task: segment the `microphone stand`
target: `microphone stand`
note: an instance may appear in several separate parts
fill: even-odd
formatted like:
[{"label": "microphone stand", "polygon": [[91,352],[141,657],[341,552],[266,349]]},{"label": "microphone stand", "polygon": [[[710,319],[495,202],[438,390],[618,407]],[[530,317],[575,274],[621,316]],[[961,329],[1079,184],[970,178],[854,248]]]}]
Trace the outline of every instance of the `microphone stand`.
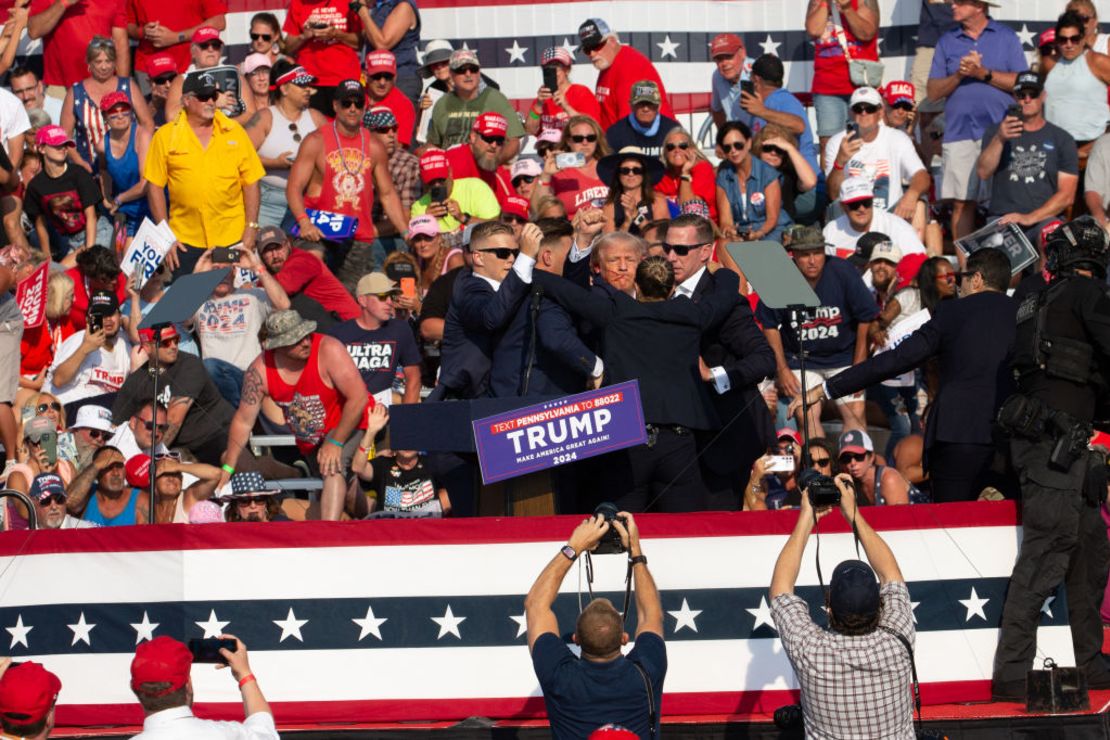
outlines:
[{"label": "microphone stand", "polygon": [[160,370],[158,356],[162,330],[171,325],[170,323],[160,323],[151,327],[153,334],[152,340],[153,346],[148,359],[149,367],[153,377],[153,392],[151,441],[149,449],[149,501],[148,523],[152,524],[156,523],[156,508],[157,496],[155,491],[156,479],[156,468],[155,459],[157,440],[157,417],[160,406],[159,401],[159,380]]},{"label": "microphone stand", "polygon": [[804,321],[808,318],[810,309],[802,305],[791,305],[786,308],[791,313],[791,324],[798,342],[799,352],[798,350],[800,385],[802,402],[802,436],[803,444],[801,452],[801,465],[799,469],[803,471],[811,467],[809,448],[808,413],[809,409],[807,394],[805,360],[807,353],[805,346],[804,332],[802,328]]}]

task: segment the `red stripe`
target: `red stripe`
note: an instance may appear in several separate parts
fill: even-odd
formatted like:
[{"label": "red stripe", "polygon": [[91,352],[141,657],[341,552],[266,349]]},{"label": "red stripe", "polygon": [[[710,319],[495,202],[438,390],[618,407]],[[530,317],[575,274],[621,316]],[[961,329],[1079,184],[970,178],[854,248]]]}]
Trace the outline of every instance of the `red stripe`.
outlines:
[{"label": "red stripe", "polygon": [[[388,700],[317,702],[271,702],[276,721],[283,731],[291,724],[348,722],[363,723],[372,717],[386,722],[391,718],[403,717],[418,721],[452,720],[468,716],[521,720],[545,718],[543,697],[511,698],[420,700]],[[798,692],[791,690],[770,691],[665,693],[662,705],[665,718],[692,717],[702,715],[721,715],[730,719],[766,719],[777,707],[798,702]],[[55,718],[59,725],[141,725],[142,709],[136,704],[58,705]],[[990,700],[990,680],[973,681],[926,684],[922,686],[922,701],[931,704],[946,704]],[[219,720],[242,720],[242,703],[197,703],[193,710],[201,718]]]},{"label": "red stripe", "polygon": [[[335,547],[339,546],[464,545],[564,540],[581,517],[502,518],[493,517],[418,521],[395,520],[348,522],[239,523],[232,525],[188,525],[180,524],[75,530],[0,533],[0,556],[89,552],[120,552],[216,549]],[[777,535],[789,535],[797,519],[798,511],[772,511],[764,512],[720,512],[689,514],[646,514],[636,517],[644,538],[678,538]],[[936,505],[868,507],[867,520],[879,531],[1017,525],[1017,511],[1014,502],[973,502]],[[850,525],[840,516],[832,515],[821,522],[822,532],[850,532]]]}]

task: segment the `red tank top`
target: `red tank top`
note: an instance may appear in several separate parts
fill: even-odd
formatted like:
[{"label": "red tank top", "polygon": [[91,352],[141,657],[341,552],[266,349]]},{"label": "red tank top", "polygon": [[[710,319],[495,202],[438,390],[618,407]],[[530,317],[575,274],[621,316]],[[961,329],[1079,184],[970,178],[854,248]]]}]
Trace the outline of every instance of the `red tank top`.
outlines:
[{"label": "red tank top", "polygon": [[288,384],[281,377],[275,363],[273,350],[264,350],[267,386],[271,397],[283,410],[301,453],[308,453],[316,449],[326,434],[337,426],[342,414],[343,399],[337,390],[326,385],[319,373],[319,346],[323,336],[315,333],[312,340],[312,350],[300,377],[295,385]]},{"label": "red tank top", "polygon": [[375,234],[371,212],[374,199],[372,168],[373,162],[370,153],[370,134],[362,127],[356,137],[341,136],[333,120],[332,125],[320,128],[324,140],[325,152],[324,157],[325,167],[320,194],[314,197],[305,197],[305,207],[356,217],[358,221],[355,239],[361,242],[373,242]]}]

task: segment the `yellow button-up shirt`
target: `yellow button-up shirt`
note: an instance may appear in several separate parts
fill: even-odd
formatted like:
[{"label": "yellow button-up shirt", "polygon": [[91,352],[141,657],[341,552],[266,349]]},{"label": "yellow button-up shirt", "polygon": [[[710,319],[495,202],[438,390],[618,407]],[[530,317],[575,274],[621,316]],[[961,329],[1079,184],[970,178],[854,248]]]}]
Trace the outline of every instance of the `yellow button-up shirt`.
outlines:
[{"label": "yellow button-up shirt", "polygon": [[217,111],[214,119],[212,136],[207,148],[203,147],[187,121],[185,111],[181,111],[175,120],[159,128],[152,140],[145,164],[145,177],[155,187],[169,186],[169,225],[179,241],[188,245],[206,248],[231,245],[241,241],[246,222],[242,188],[260,180],[265,170],[246,132],[239,124]]}]

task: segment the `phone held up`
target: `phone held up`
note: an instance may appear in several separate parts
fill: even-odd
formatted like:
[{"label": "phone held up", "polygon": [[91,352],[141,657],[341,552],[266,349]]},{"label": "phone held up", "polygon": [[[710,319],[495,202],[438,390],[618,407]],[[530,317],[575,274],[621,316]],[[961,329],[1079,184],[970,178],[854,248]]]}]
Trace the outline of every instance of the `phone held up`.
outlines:
[{"label": "phone held up", "polygon": [[211,261],[215,264],[233,264],[239,261],[239,250],[235,248],[225,247],[214,247],[211,252]]},{"label": "phone held up", "polygon": [[584,167],[586,163],[585,153],[581,152],[563,152],[556,154],[556,167],[560,170],[571,168],[576,168]]},{"label": "phone held up", "polygon": [[446,183],[442,182],[437,182],[432,184],[429,191],[430,199],[432,203],[443,203],[448,199],[448,195]]},{"label": "phone held up", "polygon": [[218,664],[227,665],[226,661],[219,651],[224,648],[232,652],[236,652],[236,641],[232,639],[211,638],[189,639],[187,646],[192,654],[195,663]]},{"label": "phone held up", "polygon": [[554,65],[549,65],[542,67],[543,81],[543,87],[544,87],[553,94],[558,88],[557,75],[557,71]]}]

